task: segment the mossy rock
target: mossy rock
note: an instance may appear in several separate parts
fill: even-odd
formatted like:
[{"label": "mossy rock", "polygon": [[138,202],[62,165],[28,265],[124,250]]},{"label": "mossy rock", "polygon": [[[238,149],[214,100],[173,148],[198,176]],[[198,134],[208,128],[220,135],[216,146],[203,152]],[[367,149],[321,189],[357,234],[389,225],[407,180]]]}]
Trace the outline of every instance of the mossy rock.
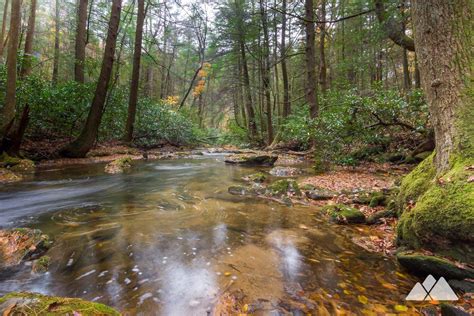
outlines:
[{"label": "mossy rock", "polygon": [[365,223],[366,219],[363,213],[357,209],[343,204],[335,204],[333,205],[328,205],[323,208],[323,211],[329,216],[331,220],[339,224],[358,224]]},{"label": "mossy rock", "polygon": [[387,196],[382,192],[375,192],[371,194],[371,197],[369,205],[370,207],[385,206],[387,203]]},{"label": "mossy rock", "polygon": [[296,181],[293,180],[283,179],[274,182],[267,186],[267,194],[271,196],[296,195],[301,197],[301,191]]},{"label": "mossy rock", "polygon": [[372,225],[378,223],[383,218],[391,218],[396,217],[396,211],[393,209],[388,208],[383,210],[382,210],[375,213],[369,216],[366,221],[367,224]]},{"label": "mossy rock", "polygon": [[313,188],[315,189],[310,190],[305,193],[308,198],[310,199],[319,201],[332,199],[336,194],[335,192],[325,189]]},{"label": "mossy rock", "polygon": [[435,256],[426,255],[418,253],[413,253],[401,252],[396,254],[396,257],[399,263],[409,271],[417,275],[424,277],[430,274],[437,278],[442,277],[449,279],[461,280],[474,278],[474,270],[469,268],[464,269],[457,266],[446,259]]},{"label": "mossy rock", "polygon": [[40,230],[27,228],[17,228],[15,229],[0,230],[0,268],[6,268],[15,266],[19,264],[24,260],[30,260],[38,258],[50,248],[51,242],[48,236],[43,234]]},{"label": "mossy rock", "polygon": [[224,161],[229,164],[236,164],[248,166],[273,166],[279,156],[263,154],[235,154],[228,156]]},{"label": "mossy rock", "polygon": [[122,173],[131,168],[132,157],[124,157],[115,160],[105,166],[105,172],[109,173],[110,174],[115,174]]},{"label": "mossy rock", "polygon": [[35,163],[32,161],[28,159],[21,159],[18,164],[14,165],[9,169],[16,173],[31,173],[35,171]]},{"label": "mossy rock", "polygon": [[48,271],[49,266],[51,262],[51,258],[48,256],[43,256],[38,259],[34,261],[33,260],[32,271],[35,273],[44,273]]},{"label": "mossy rock", "polygon": [[13,172],[9,169],[4,168],[0,168],[0,183],[9,183],[21,181],[23,178],[22,176],[18,174]]},{"label": "mossy rock", "polygon": [[[468,262],[473,260],[472,250],[474,243],[474,183],[467,182],[473,171],[466,167],[474,164],[464,161],[454,162],[450,170],[437,179],[432,156],[430,156],[402,181],[401,190],[398,199],[399,210],[403,211],[397,229],[397,240],[399,245],[415,249],[424,247],[439,253],[447,253],[458,260]],[[404,210],[408,203],[415,204],[413,208]]]},{"label": "mossy rock", "polygon": [[310,184],[301,184],[303,185],[299,185],[300,189],[303,191],[310,191],[316,189],[316,187],[314,185]]},{"label": "mossy rock", "polygon": [[114,309],[103,304],[85,301],[77,298],[67,298],[47,296],[35,293],[10,293],[1,298],[0,299],[0,312],[3,315],[42,315],[46,316],[59,315],[80,315],[84,316],[115,315],[120,315],[120,313]]},{"label": "mossy rock", "polygon": [[12,157],[7,154],[5,152],[0,155],[0,167],[5,168],[10,168],[20,163],[21,161],[21,159],[16,157]]},{"label": "mossy rock", "polygon": [[228,193],[232,194],[233,195],[237,195],[246,196],[251,195],[256,196],[257,194],[257,192],[250,187],[242,186],[232,186],[228,188]]},{"label": "mossy rock", "polygon": [[247,176],[243,178],[246,181],[254,182],[258,183],[262,183],[265,181],[267,177],[264,173],[258,172],[259,173],[252,174]]}]

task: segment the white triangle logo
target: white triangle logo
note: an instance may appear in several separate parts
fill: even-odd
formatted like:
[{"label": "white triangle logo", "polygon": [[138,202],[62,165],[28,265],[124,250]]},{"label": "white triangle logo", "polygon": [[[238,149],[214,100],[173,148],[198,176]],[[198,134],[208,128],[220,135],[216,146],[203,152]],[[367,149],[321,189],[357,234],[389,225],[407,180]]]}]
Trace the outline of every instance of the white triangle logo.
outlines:
[{"label": "white triangle logo", "polygon": [[431,274],[424,280],[423,285],[417,282],[406,298],[406,300],[413,301],[428,301],[432,300],[445,301],[454,301],[459,299],[443,276],[437,281]]}]

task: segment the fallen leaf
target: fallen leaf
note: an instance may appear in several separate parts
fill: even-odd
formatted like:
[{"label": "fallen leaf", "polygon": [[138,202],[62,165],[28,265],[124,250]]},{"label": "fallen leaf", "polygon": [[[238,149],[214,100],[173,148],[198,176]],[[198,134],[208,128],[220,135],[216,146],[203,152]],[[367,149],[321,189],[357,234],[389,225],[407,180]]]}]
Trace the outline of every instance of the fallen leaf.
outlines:
[{"label": "fallen leaf", "polygon": [[403,312],[408,311],[408,307],[403,305],[396,305],[395,304],[394,309],[399,312]]},{"label": "fallen leaf", "polygon": [[363,295],[359,295],[358,298],[359,302],[363,304],[367,304],[368,303],[368,299],[367,297]]}]

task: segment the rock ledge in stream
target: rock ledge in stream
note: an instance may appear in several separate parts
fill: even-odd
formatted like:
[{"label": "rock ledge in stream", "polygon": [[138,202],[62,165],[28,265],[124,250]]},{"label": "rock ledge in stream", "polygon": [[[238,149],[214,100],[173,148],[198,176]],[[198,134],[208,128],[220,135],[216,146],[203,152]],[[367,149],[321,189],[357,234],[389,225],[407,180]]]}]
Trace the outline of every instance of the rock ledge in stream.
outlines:
[{"label": "rock ledge in stream", "polygon": [[366,218],[362,212],[355,208],[342,204],[336,204],[332,205],[326,205],[323,209],[330,218],[333,221],[339,224],[360,224],[365,223]]},{"label": "rock ledge in stream", "polygon": [[429,274],[433,275],[436,278],[443,277],[447,279],[453,279],[457,280],[470,279],[474,279],[474,270],[469,268],[462,268],[457,266],[453,263],[443,258],[419,253],[400,252],[396,256],[399,263],[409,271],[420,276],[425,276]]},{"label": "rock ledge in stream", "polygon": [[229,164],[236,164],[250,166],[273,166],[279,156],[264,154],[236,154],[228,156],[224,161]]},{"label": "rock ledge in stream", "polygon": [[45,253],[50,246],[51,243],[48,236],[43,234],[40,230],[27,228],[15,228],[17,229],[0,230],[0,269],[12,267],[18,265],[24,260],[33,260],[38,258]]},{"label": "rock ledge in stream", "polygon": [[105,170],[106,173],[113,174],[117,174],[122,173],[126,170],[130,169],[131,167],[132,158],[128,157],[123,157],[125,158],[121,158],[117,159],[106,165]]},{"label": "rock ledge in stream", "polygon": [[90,302],[75,298],[52,297],[34,293],[9,293],[0,299],[0,313],[3,315],[80,315],[84,316],[109,315],[119,315],[121,314],[112,308],[102,304]]}]

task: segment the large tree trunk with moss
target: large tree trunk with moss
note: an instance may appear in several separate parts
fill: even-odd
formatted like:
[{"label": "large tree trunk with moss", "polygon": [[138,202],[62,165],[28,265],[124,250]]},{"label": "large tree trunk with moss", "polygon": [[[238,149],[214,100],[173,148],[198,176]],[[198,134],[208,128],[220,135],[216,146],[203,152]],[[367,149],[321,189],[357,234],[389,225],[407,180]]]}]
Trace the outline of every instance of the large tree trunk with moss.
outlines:
[{"label": "large tree trunk with moss", "polygon": [[104,54],[100,73],[95,93],[86,123],[80,135],[76,140],[69,144],[60,151],[60,155],[68,157],[84,157],[92,147],[96,139],[103,112],[114,61],[115,50],[121,11],[121,0],[113,0],[112,5]]},{"label": "large tree trunk with moss", "polygon": [[145,18],[145,0],[138,0],[138,12],[136,28],[132,74],[130,90],[129,102],[127,119],[125,129],[125,134],[123,140],[128,143],[132,141],[135,122],[136,112],[138,99],[138,95],[140,72],[140,68],[142,48],[143,27]]},{"label": "large tree trunk with moss", "polygon": [[421,164],[403,180],[399,198],[404,211],[399,224],[399,242],[414,247],[425,247],[440,251],[449,244],[452,255],[453,248],[472,247],[474,240],[474,184],[472,180],[474,176],[474,91],[472,75],[473,44],[472,40],[473,20],[473,2],[469,0],[450,1],[440,0],[425,1],[417,0],[412,3],[415,34],[415,44],[418,64],[420,69],[422,86],[428,103],[435,134],[436,152]]},{"label": "large tree trunk with moss", "polygon": [[10,37],[7,58],[7,76],[5,98],[3,107],[1,112],[0,125],[1,130],[0,130],[2,137],[6,137],[11,129],[15,117],[16,101],[16,91],[17,69],[17,50],[19,43],[19,37],[21,18],[21,0],[12,0],[9,35]]}]

